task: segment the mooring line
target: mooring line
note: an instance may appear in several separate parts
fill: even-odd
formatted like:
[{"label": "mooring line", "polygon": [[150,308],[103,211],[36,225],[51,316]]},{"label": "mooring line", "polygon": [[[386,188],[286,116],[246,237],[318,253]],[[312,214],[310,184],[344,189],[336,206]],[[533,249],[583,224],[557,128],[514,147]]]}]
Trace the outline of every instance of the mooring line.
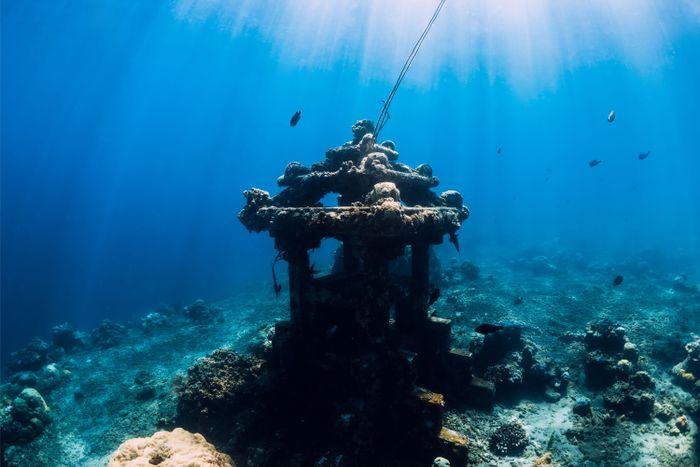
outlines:
[{"label": "mooring line", "polygon": [[431,18],[419,38],[414,45],[402,68],[396,81],[392,89],[384,103],[376,122],[374,136],[375,141],[377,141],[379,134],[385,125],[389,118],[388,110],[401,83],[417,54],[433,24],[439,15],[446,1],[447,0],[440,0]]}]

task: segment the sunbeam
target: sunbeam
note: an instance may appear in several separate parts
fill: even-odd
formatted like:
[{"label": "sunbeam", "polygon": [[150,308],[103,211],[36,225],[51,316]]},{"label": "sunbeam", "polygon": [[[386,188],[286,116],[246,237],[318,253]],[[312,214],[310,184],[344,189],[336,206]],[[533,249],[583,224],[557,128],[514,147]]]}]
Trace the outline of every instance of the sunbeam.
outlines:
[{"label": "sunbeam", "polygon": [[[668,55],[673,53],[671,39],[685,29],[700,26],[700,7],[693,1],[670,2],[659,0],[595,0],[584,2],[573,0],[450,0],[418,59],[422,64],[407,79],[414,85],[431,86],[446,69],[464,82],[477,70],[486,69],[493,79],[505,78],[509,84],[523,90],[538,90],[555,85],[563,74],[593,61],[615,58],[643,73],[664,65]],[[340,0],[278,1],[275,8],[269,8],[269,3],[245,0],[177,0],[174,9],[176,17],[189,21],[215,21],[233,35],[258,34],[271,43],[280,61],[299,67],[319,68],[344,65],[360,68],[365,80],[391,80],[401,65],[413,42],[434,9],[436,2],[421,0]]]}]

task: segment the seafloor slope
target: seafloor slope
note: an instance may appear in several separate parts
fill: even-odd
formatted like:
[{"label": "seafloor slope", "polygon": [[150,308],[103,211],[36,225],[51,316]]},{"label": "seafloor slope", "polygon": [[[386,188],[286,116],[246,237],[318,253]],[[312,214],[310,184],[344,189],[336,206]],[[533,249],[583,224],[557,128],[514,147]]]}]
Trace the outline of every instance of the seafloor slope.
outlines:
[{"label": "seafloor slope", "polygon": [[[624,465],[698,466],[698,399],[700,391],[695,372],[700,347],[686,346],[700,339],[700,292],[674,271],[635,258],[623,264],[589,264],[573,254],[553,257],[536,256],[479,265],[459,262],[445,264],[440,274],[441,297],[434,306],[442,317],[452,318],[455,345],[472,350],[477,374],[486,381],[494,404],[479,408],[453,406],[447,401],[446,425],[470,437],[470,463],[488,465]],[[109,455],[127,438],[149,436],[163,427],[171,428],[177,408],[177,396],[172,386],[197,359],[225,346],[242,352],[265,341],[268,325],[288,314],[285,295],[276,301],[270,287],[242,292],[231,299],[209,306],[198,303],[182,309],[165,307],[135,323],[106,323],[86,336],[64,327],[55,329],[53,344],[34,343],[8,363],[2,393],[3,463],[19,466],[106,465]],[[502,340],[477,335],[472,330],[482,322],[510,322]],[[620,287],[613,287],[612,280],[619,273],[626,278]],[[48,405],[48,410],[37,400],[37,393],[26,388],[35,388]]]}]

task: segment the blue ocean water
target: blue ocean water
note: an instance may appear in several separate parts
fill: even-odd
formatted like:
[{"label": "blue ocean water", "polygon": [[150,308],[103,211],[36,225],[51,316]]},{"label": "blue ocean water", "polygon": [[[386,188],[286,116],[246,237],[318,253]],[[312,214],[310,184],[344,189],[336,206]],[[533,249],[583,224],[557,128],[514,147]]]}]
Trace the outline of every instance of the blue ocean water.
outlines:
[{"label": "blue ocean water", "polygon": [[[264,235],[248,234],[236,219],[244,189],[254,186],[275,191],[275,180],[290,159],[309,164],[322,158],[325,150],[350,138],[349,127],[357,119],[375,117],[417,35],[434,7],[431,2],[367,1],[310,2],[50,0],[2,1],[2,353],[64,321],[88,330],[104,318],[122,320],[141,315],[161,302],[186,303],[199,297],[211,300],[227,297],[239,287],[268,281],[273,242]],[[462,255],[477,260],[559,248],[613,261],[640,253],[676,266],[680,274],[700,264],[700,119],[700,9],[695,1],[630,0],[615,7],[599,1],[583,7],[577,2],[448,2],[399,93],[383,136],[396,141],[403,163],[431,163],[444,188],[460,189],[473,213],[461,232]],[[294,111],[303,110],[301,124],[291,129],[287,122]],[[613,125],[606,120],[611,109],[618,115]],[[600,166],[589,168],[590,159],[604,160]],[[652,151],[649,158],[640,162],[638,153]]]}]

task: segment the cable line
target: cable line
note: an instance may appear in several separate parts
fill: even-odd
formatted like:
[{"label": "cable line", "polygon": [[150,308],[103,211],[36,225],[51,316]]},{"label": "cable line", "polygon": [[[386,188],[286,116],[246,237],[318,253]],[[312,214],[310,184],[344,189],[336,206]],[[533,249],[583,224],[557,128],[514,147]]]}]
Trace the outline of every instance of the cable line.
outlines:
[{"label": "cable line", "polygon": [[398,89],[415,58],[433,24],[439,15],[446,1],[447,0],[440,0],[432,16],[407,58],[391,91],[388,96],[383,102],[383,106],[376,121],[374,136],[375,141],[377,141],[379,134],[389,119],[389,108]]}]

